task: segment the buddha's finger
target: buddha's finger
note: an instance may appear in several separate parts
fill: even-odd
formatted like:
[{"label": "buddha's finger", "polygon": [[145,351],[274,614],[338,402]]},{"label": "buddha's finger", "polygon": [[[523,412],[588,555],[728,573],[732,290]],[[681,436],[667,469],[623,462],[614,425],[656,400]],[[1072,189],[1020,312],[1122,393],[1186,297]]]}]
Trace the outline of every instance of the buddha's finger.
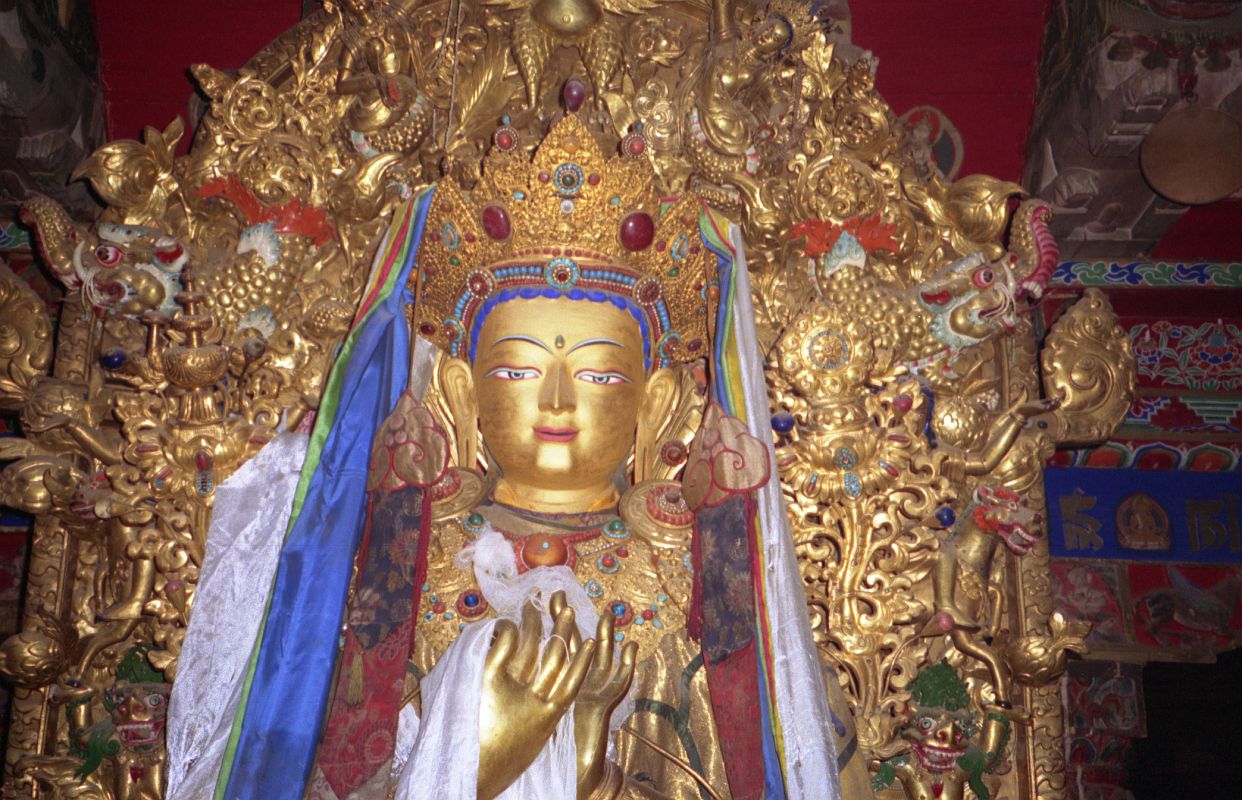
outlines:
[{"label": "buddha's finger", "polygon": [[607,609],[601,614],[597,624],[596,639],[598,643],[598,654],[595,660],[596,670],[595,668],[596,681],[602,681],[611,670],[614,656],[615,617],[611,610]]},{"label": "buddha's finger", "polygon": [[564,671],[561,680],[555,687],[549,699],[555,703],[567,706],[574,701],[593,662],[596,651],[596,642],[588,639]]},{"label": "buddha's finger", "polygon": [[575,625],[569,630],[568,641],[569,655],[572,657],[576,655],[582,644],[582,639],[577,625]]},{"label": "buddha's finger", "polygon": [[542,639],[542,622],[539,610],[534,604],[526,603],[523,608],[517,647],[510,661],[510,674],[519,682],[529,684],[535,675],[538,662],[540,646]]},{"label": "buddha's finger", "polygon": [[494,628],[493,639],[485,660],[485,671],[494,672],[502,668],[513,652],[517,644],[518,638],[518,631],[515,625],[507,620],[500,620]]},{"label": "buddha's finger", "polygon": [[572,632],[576,630],[576,622],[575,613],[572,608],[564,607],[553,618],[552,638],[558,638],[567,644]]},{"label": "buddha's finger", "polygon": [[[563,591],[557,591],[552,596],[549,605],[549,610],[554,620],[568,607],[566,595]],[[566,638],[569,650],[569,654],[571,657],[576,654],[582,642],[577,626],[575,625],[569,628]]]},{"label": "buddha's finger", "polygon": [[550,600],[549,607],[550,613],[554,619],[567,605],[567,599],[564,591],[560,590],[554,592]]},{"label": "buddha's finger", "polygon": [[531,687],[533,692],[541,698],[548,699],[561,674],[562,669],[568,657],[567,625],[573,625],[573,612],[569,609],[564,609],[556,618],[552,635],[543,649],[543,659],[537,676]]},{"label": "buddha's finger", "polygon": [[614,675],[618,688],[617,695],[622,696],[628,691],[635,675],[638,647],[637,643],[629,642],[622,649],[621,656]]}]

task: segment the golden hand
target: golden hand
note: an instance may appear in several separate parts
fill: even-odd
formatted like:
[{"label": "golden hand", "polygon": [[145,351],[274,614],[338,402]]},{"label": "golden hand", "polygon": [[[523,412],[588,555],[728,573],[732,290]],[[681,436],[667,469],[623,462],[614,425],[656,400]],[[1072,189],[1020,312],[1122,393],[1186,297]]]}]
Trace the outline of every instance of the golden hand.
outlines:
[{"label": "golden hand", "polygon": [[[479,714],[480,734],[480,755],[477,790],[478,800],[491,800],[507,788],[535,759],[574,700],[592,662],[596,644],[588,640],[570,657],[568,644],[577,634],[573,611],[565,606],[563,595],[559,601],[559,611],[553,613],[553,631],[547,647],[542,648],[542,625],[538,608],[529,604],[524,608],[520,630],[509,621],[499,621],[485,664]],[[541,648],[544,652],[541,664],[539,658]]]},{"label": "golden hand", "polygon": [[1043,399],[1028,400],[1026,391],[1022,390],[1016,400],[1008,410],[1009,414],[1024,420],[1055,410],[1062,404],[1062,397],[1054,397]]},{"label": "golden hand", "polygon": [[[592,664],[574,702],[574,725],[578,764],[577,781],[577,795],[580,800],[590,797],[604,775],[611,714],[627,693],[633,680],[636,661],[637,645],[631,641],[622,648],[620,660],[614,659],[614,615],[605,609],[598,622],[596,634],[597,650]],[[551,607],[554,616],[565,604],[564,594],[559,593],[552,598]],[[579,647],[576,629],[570,639],[572,651]]]}]

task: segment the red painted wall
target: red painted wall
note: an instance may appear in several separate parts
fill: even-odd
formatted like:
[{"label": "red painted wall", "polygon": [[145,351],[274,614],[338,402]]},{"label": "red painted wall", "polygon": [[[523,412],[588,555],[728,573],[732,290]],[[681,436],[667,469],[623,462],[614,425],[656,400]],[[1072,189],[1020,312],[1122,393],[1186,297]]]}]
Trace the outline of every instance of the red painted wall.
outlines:
[{"label": "red painted wall", "polygon": [[257,51],[301,18],[301,0],[198,0],[175,2],[164,0],[98,0],[95,4],[100,52],[100,69],[106,97],[109,138],[138,138],[143,127],[149,124],[162,129],[175,116],[188,117],[188,101],[194,89],[187,71],[190,64],[205,62],[219,69],[238,69]]},{"label": "red painted wall", "polygon": [[1012,181],[1021,180],[1027,137],[1031,123],[1044,24],[1052,4],[1046,0],[999,2],[995,0],[955,0],[949,3],[920,0],[856,0],[850,3],[853,22],[853,41],[879,57],[877,88],[898,116],[916,105],[936,105],[959,129],[965,146],[961,176],[981,172]]},{"label": "red painted wall", "polygon": [[1172,227],[1153,250],[1152,259],[1162,261],[1242,261],[1242,199],[1230,199],[1199,207],[1190,208]]},{"label": "red painted wall", "polygon": [[[966,147],[962,174],[984,172],[1015,181],[1021,176],[1026,134],[1030,124],[1039,52],[1049,2],[996,2],[992,0],[957,0],[950,4],[913,0],[869,0],[851,3],[855,41],[880,57],[878,87],[898,115],[918,104],[937,105],[960,130]],[[110,138],[135,138],[145,125],[165,126],[175,114],[186,116],[192,87],[186,72],[190,64],[203,61],[223,70],[239,68],[251,55],[300,19],[300,0],[198,0],[173,4],[162,0],[99,0],[97,7],[102,76],[106,90]]]}]

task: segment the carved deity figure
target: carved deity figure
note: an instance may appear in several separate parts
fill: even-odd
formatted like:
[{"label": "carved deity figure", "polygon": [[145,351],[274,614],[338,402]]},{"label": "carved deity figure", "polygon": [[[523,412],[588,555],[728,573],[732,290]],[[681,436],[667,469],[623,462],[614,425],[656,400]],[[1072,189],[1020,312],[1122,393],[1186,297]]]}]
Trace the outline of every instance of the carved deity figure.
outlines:
[{"label": "carved deity figure", "polygon": [[56,796],[126,800],[163,800],[165,754],[162,744],[171,685],[147,664],[146,648],[134,647],[116,668],[117,680],[102,692],[102,705],[108,716],[95,722],[93,706],[99,699],[96,691],[71,672],[55,686],[50,695],[53,702],[66,707],[72,756],[37,756],[23,760],[18,779],[26,781],[35,780],[53,787]]},{"label": "carved deity figure", "polygon": [[[707,216],[693,195],[663,207],[641,137],[606,159],[581,121],[572,114],[555,125],[531,158],[510,139],[499,139],[472,193],[447,180],[412,201],[376,271],[393,293],[363,312],[339,395],[327,394],[319,421],[331,420],[317,474],[290,528],[241,718],[236,758],[216,764],[229,797],[419,798],[436,785],[449,797],[734,797],[834,795],[839,780],[834,731],[847,730],[848,709],[830,711],[776,485],[757,347],[720,330],[754,330],[733,304],[749,294],[723,221]],[[419,336],[407,357],[368,343],[375,324],[404,342],[407,312]],[[181,657],[178,685],[201,685],[195,664],[220,663],[195,651],[193,625]],[[352,484],[337,455],[369,468]],[[388,364],[372,373],[358,366],[371,351]],[[178,771],[170,798],[193,796],[188,787]],[[291,765],[302,765],[306,789],[289,781]],[[376,407],[389,414],[381,426],[363,424]],[[339,548],[356,529],[357,557]],[[375,432],[362,448],[355,425]],[[169,746],[179,765],[195,757]],[[196,603],[212,602],[204,584]],[[748,423],[746,403],[761,411]]]},{"label": "carved deity figure", "polygon": [[968,786],[978,799],[987,800],[992,795],[983,779],[996,768],[1010,734],[1010,721],[999,713],[989,712],[982,727],[970,706],[970,697],[965,685],[946,661],[921,670],[911,687],[912,702],[907,709],[908,720],[900,735],[908,744],[911,752],[880,762],[872,785],[878,790],[886,788],[896,779],[905,788],[905,796],[911,800],[962,800]]},{"label": "carved deity figure", "polygon": [[981,608],[990,608],[989,619],[996,620],[999,615],[999,597],[990,597],[989,576],[998,539],[1016,556],[1024,556],[1038,540],[1031,530],[1037,530],[1038,516],[1023,502],[1021,497],[1009,489],[980,486],[975,491],[973,501],[966,509],[953,535],[942,544],[942,552],[934,572],[935,607],[940,627],[947,631],[958,650],[984,663],[991,675],[997,703],[1003,708],[1012,708],[1009,680],[1000,657],[984,639],[979,616]]},{"label": "carved deity figure", "polygon": [[335,89],[339,94],[353,98],[344,118],[352,143],[361,152],[369,156],[377,152],[393,151],[407,154],[415,151],[430,129],[431,109],[419,89],[416,48],[406,27],[400,23],[399,8],[394,4],[377,0],[346,0],[341,10],[346,32]]}]

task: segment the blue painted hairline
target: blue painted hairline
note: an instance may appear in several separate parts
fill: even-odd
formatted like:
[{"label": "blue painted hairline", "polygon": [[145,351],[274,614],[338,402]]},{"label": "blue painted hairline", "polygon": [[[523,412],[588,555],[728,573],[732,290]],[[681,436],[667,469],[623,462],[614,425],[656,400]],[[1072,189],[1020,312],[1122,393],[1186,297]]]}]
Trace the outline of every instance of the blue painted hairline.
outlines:
[{"label": "blue painted hairline", "polygon": [[557,298],[565,298],[576,301],[583,300],[599,303],[609,303],[618,308],[629,312],[639,325],[643,343],[644,369],[650,372],[651,362],[650,352],[651,348],[650,335],[645,312],[628,298],[600,290],[586,290],[578,288],[566,289],[559,289],[552,287],[511,287],[494,294],[485,301],[475,316],[469,336],[469,361],[473,364],[477,352],[478,338],[485,320],[494,308],[503,303],[516,299]]}]

